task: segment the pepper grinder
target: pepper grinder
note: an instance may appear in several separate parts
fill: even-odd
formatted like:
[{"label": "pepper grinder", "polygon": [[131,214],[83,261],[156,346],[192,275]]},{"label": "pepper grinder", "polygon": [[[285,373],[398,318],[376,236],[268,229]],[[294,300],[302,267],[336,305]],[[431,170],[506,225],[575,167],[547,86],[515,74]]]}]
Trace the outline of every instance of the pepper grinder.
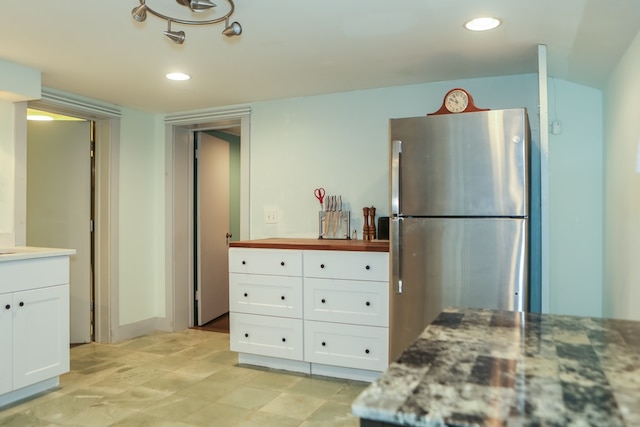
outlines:
[{"label": "pepper grinder", "polygon": [[363,236],[363,240],[370,240],[369,227],[368,220],[369,222],[369,208],[364,206],[363,211],[364,222],[362,236]]},{"label": "pepper grinder", "polygon": [[376,210],[377,209],[373,206],[369,208],[370,221],[369,232],[370,236],[369,240],[374,240],[376,237],[375,215]]}]

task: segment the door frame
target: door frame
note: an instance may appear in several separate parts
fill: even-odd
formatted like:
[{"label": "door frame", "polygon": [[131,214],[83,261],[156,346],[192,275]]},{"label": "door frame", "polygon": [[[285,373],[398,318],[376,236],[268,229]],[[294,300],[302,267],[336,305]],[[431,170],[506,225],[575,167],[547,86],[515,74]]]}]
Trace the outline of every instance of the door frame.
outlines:
[{"label": "door frame", "polygon": [[250,148],[250,107],[239,107],[234,109],[211,110],[171,115],[165,117],[165,167],[167,179],[165,189],[165,231],[166,239],[165,254],[166,302],[165,311],[167,324],[163,327],[175,331],[192,327],[194,323],[194,256],[194,198],[193,193],[194,165],[192,153],[194,152],[194,133],[207,130],[219,130],[232,127],[240,127],[240,156],[241,160],[240,175],[240,240],[248,239],[250,231],[249,200],[250,178],[249,174]]},{"label": "door frame", "polygon": [[[94,212],[94,341],[102,343],[118,342],[119,338],[119,265],[118,259],[119,243],[119,168],[120,122],[121,112],[117,109],[90,103],[43,89],[41,99],[22,103],[25,133],[20,139],[23,148],[16,151],[16,165],[22,165],[21,174],[26,177],[26,106],[46,111],[78,117],[95,122],[95,189]],[[16,191],[17,207],[16,219],[25,218],[21,221],[16,220],[16,242],[26,243],[26,181],[23,189]]]}]

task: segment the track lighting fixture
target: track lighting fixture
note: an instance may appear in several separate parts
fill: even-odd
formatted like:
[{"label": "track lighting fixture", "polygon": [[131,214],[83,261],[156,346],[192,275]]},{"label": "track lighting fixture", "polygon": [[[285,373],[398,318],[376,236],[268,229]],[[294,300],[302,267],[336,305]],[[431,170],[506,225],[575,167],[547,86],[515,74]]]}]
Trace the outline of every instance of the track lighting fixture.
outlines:
[{"label": "track lighting fixture", "polygon": [[[140,5],[133,8],[131,13],[134,20],[138,22],[145,22],[148,13],[167,21],[168,26],[167,30],[162,33],[175,43],[180,44],[184,43],[185,39],[185,31],[174,31],[170,28],[172,23],[176,23],[184,25],[204,25],[215,24],[225,21],[225,27],[221,33],[228,37],[237,36],[242,33],[242,27],[236,20],[229,25],[229,19],[234,12],[235,8],[233,0],[225,0],[229,5],[229,9],[227,13],[220,17],[212,19],[186,19],[174,18],[158,12],[147,5],[145,0],[139,0]],[[209,0],[176,0],[177,3],[190,9],[190,11],[196,14],[209,11],[218,6]],[[153,0],[156,2],[164,0]]]}]

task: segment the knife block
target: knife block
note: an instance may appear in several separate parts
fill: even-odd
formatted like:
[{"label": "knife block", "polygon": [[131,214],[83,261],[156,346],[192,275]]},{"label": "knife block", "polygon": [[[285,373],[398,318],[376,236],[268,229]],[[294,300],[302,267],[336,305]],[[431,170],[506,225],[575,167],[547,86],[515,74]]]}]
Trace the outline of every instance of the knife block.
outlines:
[{"label": "knife block", "polygon": [[323,211],[325,210],[319,212],[319,235],[318,239],[345,240],[351,240],[350,219],[350,211]]}]

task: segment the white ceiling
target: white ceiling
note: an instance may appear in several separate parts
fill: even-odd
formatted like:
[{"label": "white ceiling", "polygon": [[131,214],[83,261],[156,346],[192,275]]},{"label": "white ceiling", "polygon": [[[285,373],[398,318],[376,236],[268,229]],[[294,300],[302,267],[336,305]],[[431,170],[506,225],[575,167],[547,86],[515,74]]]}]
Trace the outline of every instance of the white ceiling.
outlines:
[{"label": "white ceiling", "polygon": [[[548,48],[550,75],[594,87],[602,87],[616,63],[640,29],[640,0],[326,0],[320,1],[290,0],[237,0],[233,18],[243,25],[243,35],[231,39],[221,35],[224,24],[209,26],[172,26],[187,33],[184,45],[173,44],[161,32],[167,28],[165,22],[151,15],[141,24],[131,18],[131,11],[140,0],[4,0],[0,6],[0,59],[42,70],[42,86],[149,112],[178,112],[264,100],[427,82],[537,72],[537,44],[546,44]],[[473,33],[463,29],[463,23],[474,16],[494,15],[505,22],[499,29],[486,33]],[[149,6],[162,11],[188,11],[173,0],[146,0]],[[193,76],[188,82],[168,82],[163,76],[169,71],[185,71]],[[226,0],[215,0],[223,14],[228,8]]]}]

